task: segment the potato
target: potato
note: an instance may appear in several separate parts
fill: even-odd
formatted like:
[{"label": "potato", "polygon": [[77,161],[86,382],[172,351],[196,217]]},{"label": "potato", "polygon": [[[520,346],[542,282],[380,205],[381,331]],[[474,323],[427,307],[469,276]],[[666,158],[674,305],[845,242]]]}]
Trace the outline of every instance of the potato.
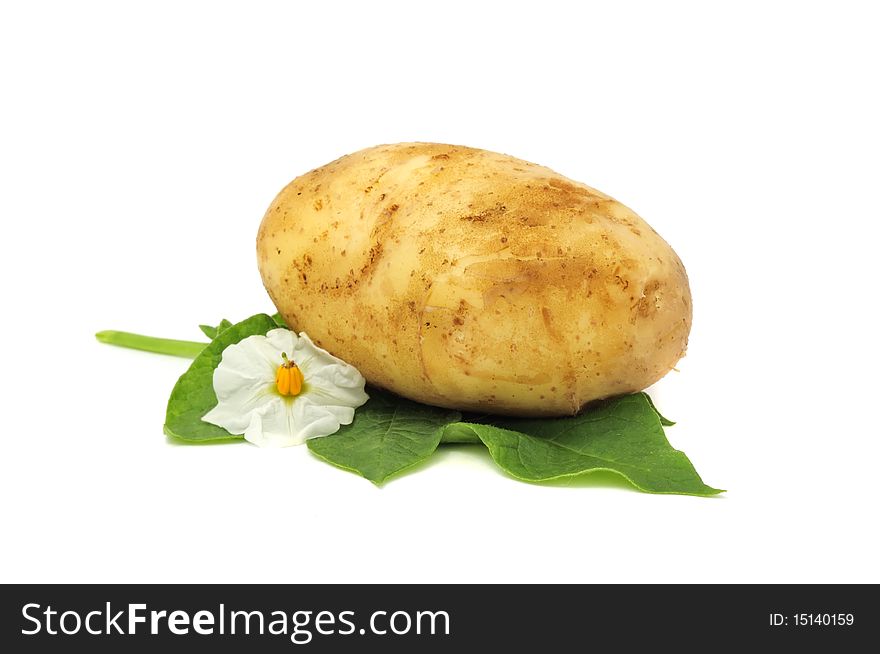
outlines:
[{"label": "potato", "polygon": [[419,402],[451,408],[523,416],[573,415],[589,401],[642,390],[662,377],[683,357],[691,324],[691,298],[685,268],[671,247],[633,211],[606,195],[544,167],[505,155],[473,148],[431,143],[405,143],[374,147],[351,154],[295,179],[275,198],[261,224],[256,244],[262,283],[291,328],[308,333],[321,346],[358,368],[369,382]]}]

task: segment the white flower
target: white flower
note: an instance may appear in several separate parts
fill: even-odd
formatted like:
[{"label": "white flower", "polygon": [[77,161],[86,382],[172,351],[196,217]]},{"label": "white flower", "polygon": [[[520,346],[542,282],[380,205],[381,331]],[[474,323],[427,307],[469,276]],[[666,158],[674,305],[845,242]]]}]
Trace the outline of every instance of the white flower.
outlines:
[{"label": "white flower", "polygon": [[316,346],[304,332],[298,335],[288,329],[273,329],[264,336],[252,335],[226,348],[213,375],[213,386],[219,403],[201,419],[207,422],[219,426],[234,434],[244,434],[245,439],[259,446],[285,447],[304,443],[307,439],[329,435],[353,421],[354,409],[365,403],[368,397],[364,390],[365,380],[357,369]]}]

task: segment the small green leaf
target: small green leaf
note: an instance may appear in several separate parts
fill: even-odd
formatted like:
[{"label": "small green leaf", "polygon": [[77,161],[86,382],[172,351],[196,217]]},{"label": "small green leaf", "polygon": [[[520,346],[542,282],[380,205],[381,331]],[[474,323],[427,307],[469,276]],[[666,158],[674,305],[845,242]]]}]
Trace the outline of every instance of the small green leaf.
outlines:
[{"label": "small green leaf", "polygon": [[308,447],[318,457],[334,465],[361,475],[378,485],[393,475],[428,458],[436,449],[439,444],[443,426],[461,419],[458,412],[424,405],[406,400],[375,388],[370,388],[370,400],[355,412],[354,421],[330,436],[308,440]]},{"label": "small green leaf", "polygon": [[209,338],[213,340],[217,336],[222,332],[232,326],[231,322],[223,318],[217,327],[206,325],[199,325],[200,330]]},{"label": "small green leaf", "polygon": [[663,426],[674,426],[676,423],[664,417],[657,409],[651,397],[647,393],[643,393],[651,407],[657,415],[660,421]]},{"label": "small green leaf", "polygon": [[272,319],[276,322],[277,326],[283,328],[289,328],[286,322],[279,312],[272,315]]},{"label": "small green leaf", "polygon": [[[672,448],[666,439],[659,417],[644,392],[603,402],[574,417],[555,419],[496,419],[493,425],[466,423],[457,423],[445,429],[458,430],[465,426],[474,432],[487,447],[496,463],[513,477],[526,481],[537,482],[578,475],[599,470],[607,470],[621,475],[642,491],[653,493],[670,493],[705,496],[724,492],[705,485],[684,453]],[[466,440],[459,435],[456,442]]]},{"label": "small green leaf", "polygon": [[220,362],[225,348],[249,336],[257,334],[263,335],[272,329],[277,328],[277,324],[269,315],[257,314],[240,323],[222,329],[210,344],[206,346],[195,359],[188,370],[181,376],[173,389],[168,403],[164,428],[165,433],[171,436],[190,441],[205,441],[231,439],[240,439],[241,435],[233,435],[219,427],[202,421],[202,417],[218,403],[213,387],[213,372]]}]

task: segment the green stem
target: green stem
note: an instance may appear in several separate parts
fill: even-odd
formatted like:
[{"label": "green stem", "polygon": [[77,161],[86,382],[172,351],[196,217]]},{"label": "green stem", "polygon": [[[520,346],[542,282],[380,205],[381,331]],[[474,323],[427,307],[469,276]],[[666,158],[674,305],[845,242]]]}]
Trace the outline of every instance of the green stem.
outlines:
[{"label": "green stem", "polygon": [[207,343],[152,337],[128,332],[108,330],[99,332],[95,335],[98,341],[108,344],[150,352],[194,359],[206,347]]}]

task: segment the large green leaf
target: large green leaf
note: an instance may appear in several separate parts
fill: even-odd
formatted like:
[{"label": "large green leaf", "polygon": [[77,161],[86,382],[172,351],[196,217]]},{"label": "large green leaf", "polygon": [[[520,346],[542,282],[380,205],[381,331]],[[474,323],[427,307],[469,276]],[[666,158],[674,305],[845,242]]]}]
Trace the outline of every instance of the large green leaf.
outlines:
[{"label": "large green leaf", "polygon": [[359,474],[378,485],[393,475],[426,459],[434,452],[439,444],[443,426],[460,419],[461,415],[457,412],[415,403],[371,387],[369,401],[356,411],[354,421],[330,436],[308,440],[308,447],[315,455],[336,466]]},{"label": "large green leaf", "polygon": [[470,430],[488,447],[492,457],[498,465],[515,478],[532,482],[545,481],[602,470],[614,472],[624,477],[640,490],[652,493],[671,493],[706,496],[723,492],[704,484],[685,454],[671,447],[664,434],[661,419],[644,392],[603,402],[574,417],[554,419],[495,419],[492,424],[456,423],[445,428],[444,441],[459,442],[474,441],[463,432]]},{"label": "large green leaf", "polygon": [[195,359],[188,370],[180,377],[171,393],[167,407],[164,430],[167,435],[189,441],[210,441],[234,439],[240,439],[241,435],[233,435],[220,427],[202,421],[202,417],[218,403],[213,387],[213,372],[220,362],[225,348],[249,336],[257,334],[263,335],[278,326],[271,316],[258,314],[241,322],[223,329],[216,337]]}]

